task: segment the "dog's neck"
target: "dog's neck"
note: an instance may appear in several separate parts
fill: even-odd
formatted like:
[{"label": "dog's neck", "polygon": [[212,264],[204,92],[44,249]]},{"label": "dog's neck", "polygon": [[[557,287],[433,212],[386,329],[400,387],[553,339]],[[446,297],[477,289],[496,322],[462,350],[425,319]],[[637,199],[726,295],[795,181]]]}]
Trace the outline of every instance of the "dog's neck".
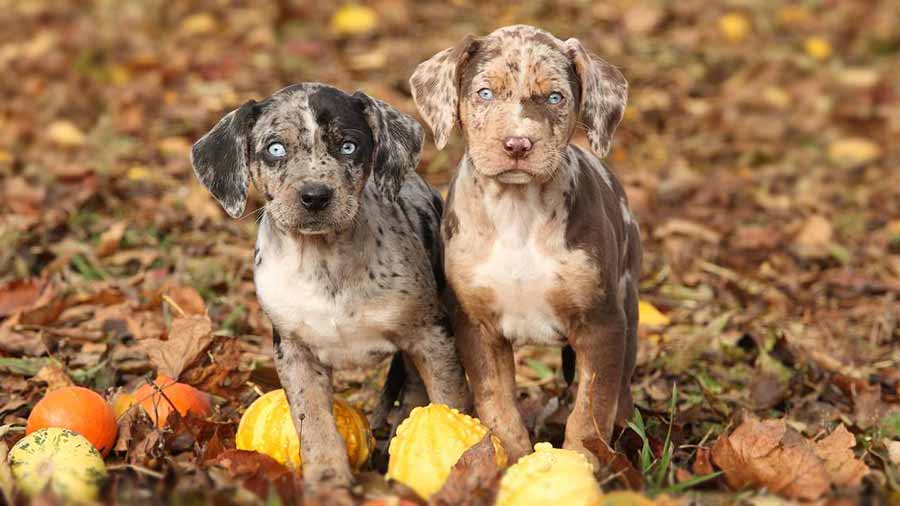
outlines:
[{"label": "dog's neck", "polygon": [[281,251],[292,251],[289,257],[296,258],[299,263],[298,268],[303,270],[324,268],[349,279],[355,273],[366,272],[365,266],[372,250],[375,246],[375,238],[363,209],[359,209],[359,214],[348,228],[319,234],[308,234],[283,229],[277,225],[271,217],[265,214],[260,223],[257,245],[258,249],[271,248]]},{"label": "dog's neck", "polygon": [[[526,206],[538,212],[552,212],[565,205],[574,190],[574,183],[577,176],[571,169],[570,158],[568,151],[565,156],[559,157],[559,166],[555,167],[550,178],[545,180],[534,179],[526,184],[514,184],[504,183],[477,170],[474,161],[467,152],[460,166],[460,176],[468,187],[465,191],[473,191],[481,196],[477,199],[481,204],[481,208],[489,217],[494,203],[504,202],[517,206]],[[527,219],[526,215],[521,218]]]}]

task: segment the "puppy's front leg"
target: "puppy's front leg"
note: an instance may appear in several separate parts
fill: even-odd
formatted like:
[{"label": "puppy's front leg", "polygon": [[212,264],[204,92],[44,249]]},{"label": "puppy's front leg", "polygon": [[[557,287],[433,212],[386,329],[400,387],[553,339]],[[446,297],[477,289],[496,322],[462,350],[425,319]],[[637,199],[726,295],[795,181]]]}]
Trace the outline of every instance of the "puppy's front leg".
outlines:
[{"label": "puppy's front leg", "polygon": [[320,363],[310,350],[295,338],[289,337],[281,340],[276,330],[275,335],[275,357],[278,374],[287,396],[293,421],[301,442],[304,480],[310,488],[325,487],[349,487],[354,481],[343,439],[337,429],[333,414],[333,398],[331,370]]},{"label": "puppy's front leg", "polygon": [[514,462],[531,451],[530,438],[516,405],[515,363],[511,344],[499,335],[488,335],[477,328],[459,309],[455,327],[458,348],[460,357],[473,389],[476,410],[480,420],[495,433],[502,442],[511,462]]},{"label": "puppy's front leg", "polygon": [[579,382],[577,395],[572,412],[567,421],[564,447],[581,452],[596,466],[598,461],[596,457],[584,447],[584,441],[594,438],[600,438],[609,443],[616,418],[625,365],[626,343],[626,323],[624,310],[618,309],[610,311],[579,327],[569,341],[576,353]]}]

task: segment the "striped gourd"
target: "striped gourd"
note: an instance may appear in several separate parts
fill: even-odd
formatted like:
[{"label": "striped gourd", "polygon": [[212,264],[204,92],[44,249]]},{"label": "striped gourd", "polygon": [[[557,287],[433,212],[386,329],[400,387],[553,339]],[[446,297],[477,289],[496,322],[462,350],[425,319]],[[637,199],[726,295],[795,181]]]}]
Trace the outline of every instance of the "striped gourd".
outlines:
[{"label": "striped gourd", "polygon": [[9,452],[8,459],[12,473],[19,487],[27,496],[32,497],[42,492],[46,486],[67,505],[93,504],[97,499],[99,491],[108,474],[101,455],[89,440],[77,433],[68,429],[58,428],[44,428],[33,432],[17,442]]}]

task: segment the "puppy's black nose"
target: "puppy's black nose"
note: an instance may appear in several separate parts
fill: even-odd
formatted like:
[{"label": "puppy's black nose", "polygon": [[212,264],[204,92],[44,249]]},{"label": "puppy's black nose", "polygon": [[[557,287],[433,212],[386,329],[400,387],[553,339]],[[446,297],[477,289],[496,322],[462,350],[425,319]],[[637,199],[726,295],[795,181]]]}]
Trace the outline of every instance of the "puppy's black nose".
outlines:
[{"label": "puppy's black nose", "polygon": [[301,187],[299,194],[300,202],[303,207],[310,211],[320,211],[326,208],[329,204],[334,193],[333,189],[326,185],[321,183],[310,183]]},{"label": "puppy's black nose", "polygon": [[531,139],[524,137],[508,137],[503,141],[504,150],[508,156],[514,159],[521,159],[526,158],[532,149],[533,145]]}]

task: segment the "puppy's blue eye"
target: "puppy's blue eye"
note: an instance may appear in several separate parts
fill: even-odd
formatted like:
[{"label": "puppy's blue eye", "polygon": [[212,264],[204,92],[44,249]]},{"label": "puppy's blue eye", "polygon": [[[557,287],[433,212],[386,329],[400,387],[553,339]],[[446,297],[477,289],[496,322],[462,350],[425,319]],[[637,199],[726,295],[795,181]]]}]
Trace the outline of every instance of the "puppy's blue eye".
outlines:
[{"label": "puppy's blue eye", "polygon": [[492,90],[488,88],[483,88],[477,91],[480,98],[487,101],[492,100],[494,97]]},{"label": "puppy's blue eye", "polygon": [[355,143],[348,141],[342,143],[340,148],[340,152],[345,155],[349,155],[354,153],[357,147]]},{"label": "puppy's blue eye", "polygon": [[563,96],[561,93],[557,92],[553,92],[549,94],[547,98],[547,102],[552,105],[556,105],[562,102],[563,100]]},{"label": "puppy's blue eye", "polygon": [[268,153],[272,156],[276,158],[280,158],[286,156],[286,149],[283,144],[278,142],[274,142],[269,144],[267,148]]}]

